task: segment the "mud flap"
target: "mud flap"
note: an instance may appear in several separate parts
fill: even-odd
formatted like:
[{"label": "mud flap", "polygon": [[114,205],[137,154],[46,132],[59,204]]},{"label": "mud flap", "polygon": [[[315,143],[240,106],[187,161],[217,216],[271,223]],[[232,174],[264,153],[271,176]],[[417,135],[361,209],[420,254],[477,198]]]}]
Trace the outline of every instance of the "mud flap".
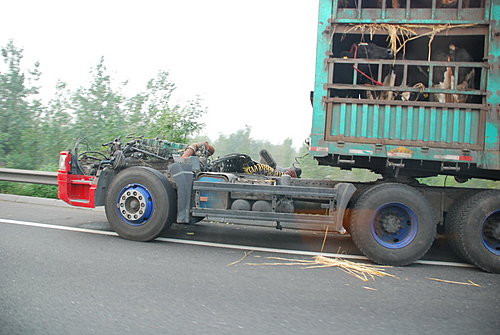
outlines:
[{"label": "mud flap", "polygon": [[343,233],[347,232],[343,226],[343,220],[346,209],[349,202],[352,196],[356,190],[356,188],[353,184],[349,183],[340,183],[335,185],[334,189],[335,188],[337,192],[337,200],[335,225],[334,230]]}]

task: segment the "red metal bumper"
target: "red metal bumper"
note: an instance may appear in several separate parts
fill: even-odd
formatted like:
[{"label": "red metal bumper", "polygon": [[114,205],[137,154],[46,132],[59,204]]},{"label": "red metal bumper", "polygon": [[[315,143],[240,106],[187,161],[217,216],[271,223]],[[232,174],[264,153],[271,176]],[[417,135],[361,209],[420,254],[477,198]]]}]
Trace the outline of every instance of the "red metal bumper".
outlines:
[{"label": "red metal bumper", "polygon": [[95,206],[95,191],[97,187],[97,179],[95,176],[79,175],[70,174],[71,168],[71,154],[68,152],[61,152],[61,156],[58,173],[58,197],[62,200],[74,206],[94,208]]}]

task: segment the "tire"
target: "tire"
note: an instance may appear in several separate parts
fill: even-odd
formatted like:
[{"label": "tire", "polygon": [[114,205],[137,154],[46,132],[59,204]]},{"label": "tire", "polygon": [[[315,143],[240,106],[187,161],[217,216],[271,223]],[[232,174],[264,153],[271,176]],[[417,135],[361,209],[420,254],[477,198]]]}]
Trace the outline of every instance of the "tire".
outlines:
[{"label": "tire", "polygon": [[363,254],[376,263],[397,266],[402,266],[410,264],[422,257],[430,248],[436,236],[436,223],[432,208],[424,196],[414,188],[403,184],[395,183],[385,183],[372,187],[361,194],[354,206],[351,221],[351,236],[353,241]]},{"label": "tire", "polygon": [[176,218],[176,193],[172,186],[165,176],[159,172],[149,167],[132,167],[124,170],[117,175],[112,182],[107,191],[105,203],[105,210],[107,218],[112,228],[120,237],[131,240],[138,241],[149,241],[154,239],[159,236],[161,232],[169,228]]},{"label": "tire", "polygon": [[488,272],[500,273],[500,191],[493,190],[477,193],[469,198],[464,202],[457,205],[446,224],[447,232],[450,244],[453,250],[459,255],[467,261]]},{"label": "tire", "polygon": [[444,222],[444,226],[445,234],[448,244],[451,248],[453,252],[463,260],[469,263],[473,263],[472,262],[467,255],[463,253],[457,242],[457,234],[456,229],[457,225],[456,223],[459,217],[460,213],[460,209],[463,205],[471,196],[470,194],[467,194],[455,200],[449,208],[446,215]]}]

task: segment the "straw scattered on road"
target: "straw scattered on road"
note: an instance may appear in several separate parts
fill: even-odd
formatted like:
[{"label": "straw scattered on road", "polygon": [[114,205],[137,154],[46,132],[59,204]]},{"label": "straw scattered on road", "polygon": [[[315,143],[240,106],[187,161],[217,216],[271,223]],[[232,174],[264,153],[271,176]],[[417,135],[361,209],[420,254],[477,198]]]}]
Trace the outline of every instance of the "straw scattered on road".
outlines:
[{"label": "straw scattered on road", "polygon": [[246,263],[246,265],[257,266],[302,266],[306,269],[320,268],[333,267],[337,267],[348,274],[353,276],[363,281],[373,280],[377,277],[390,277],[399,279],[399,278],[386,272],[385,269],[390,267],[353,262],[339,258],[331,258],[319,255],[314,257],[313,260],[307,260],[293,259],[278,257],[266,257],[266,259],[275,260],[280,262],[260,263]]},{"label": "straw scattered on road", "polygon": [[469,280],[466,282],[462,282],[447,280],[442,279],[434,278],[427,277],[426,279],[427,279],[440,282],[452,284],[462,285],[478,287],[482,287],[478,284],[473,282],[474,281]]}]

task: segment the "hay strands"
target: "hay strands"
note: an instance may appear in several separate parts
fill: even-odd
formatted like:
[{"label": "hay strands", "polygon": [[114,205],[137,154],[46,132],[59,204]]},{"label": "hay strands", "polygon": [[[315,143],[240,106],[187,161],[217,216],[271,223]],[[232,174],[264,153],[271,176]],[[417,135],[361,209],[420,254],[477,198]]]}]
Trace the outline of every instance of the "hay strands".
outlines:
[{"label": "hay strands", "polygon": [[399,278],[384,271],[387,266],[380,266],[353,262],[339,258],[331,258],[319,255],[313,258],[313,260],[306,260],[292,259],[277,257],[265,257],[268,259],[277,260],[282,262],[264,263],[246,263],[246,265],[259,266],[281,265],[290,266],[296,265],[303,266],[307,269],[333,267],[337,267],[348,274],[353,276],[363,281],[373,280],[377,277],[391,277],[399,279]]},{"label": "hay strands", "polygon": [[244,251],[244,256],[240,259],[231,263],[226,265],[226,266],[230,267],[229,266],[237,265],[236,264],[240,263],[246,258],[254,251],[252,250],[248,251]]},{"label": "hay strands", "polygon": [[[371,40],[373,39],[373,35],[378,32],[382,32],[388,35],[387,39],[389,42],[389,46],[394,55],[400,51],[405,48],[407,42],[425,36],[429,36],[429,51],[428,60],[431,60],[431,44],[437,34],[453,29],[475,26],[475,24],[466,24],[452,25],[450,24],[434,25],[398,24],[400,25],[392,24],[376,24],[371,23],[367,24],[352,24],[350,29],[346,32],[349,33],[355,31],[359,31],[363,34],[368,31]],[[427,30],[428,31],[420,34],[417,31],[419,29]]]},{"label": "hay strands", "polygon": [[427,279],[440,282],[452,284],[462,285],[478,287],[480,287],[482,286],[470,280],[467,281],[469,282],[462,282],[446,280],[442,279],[434,278],[427,277],[426,279]]}]

